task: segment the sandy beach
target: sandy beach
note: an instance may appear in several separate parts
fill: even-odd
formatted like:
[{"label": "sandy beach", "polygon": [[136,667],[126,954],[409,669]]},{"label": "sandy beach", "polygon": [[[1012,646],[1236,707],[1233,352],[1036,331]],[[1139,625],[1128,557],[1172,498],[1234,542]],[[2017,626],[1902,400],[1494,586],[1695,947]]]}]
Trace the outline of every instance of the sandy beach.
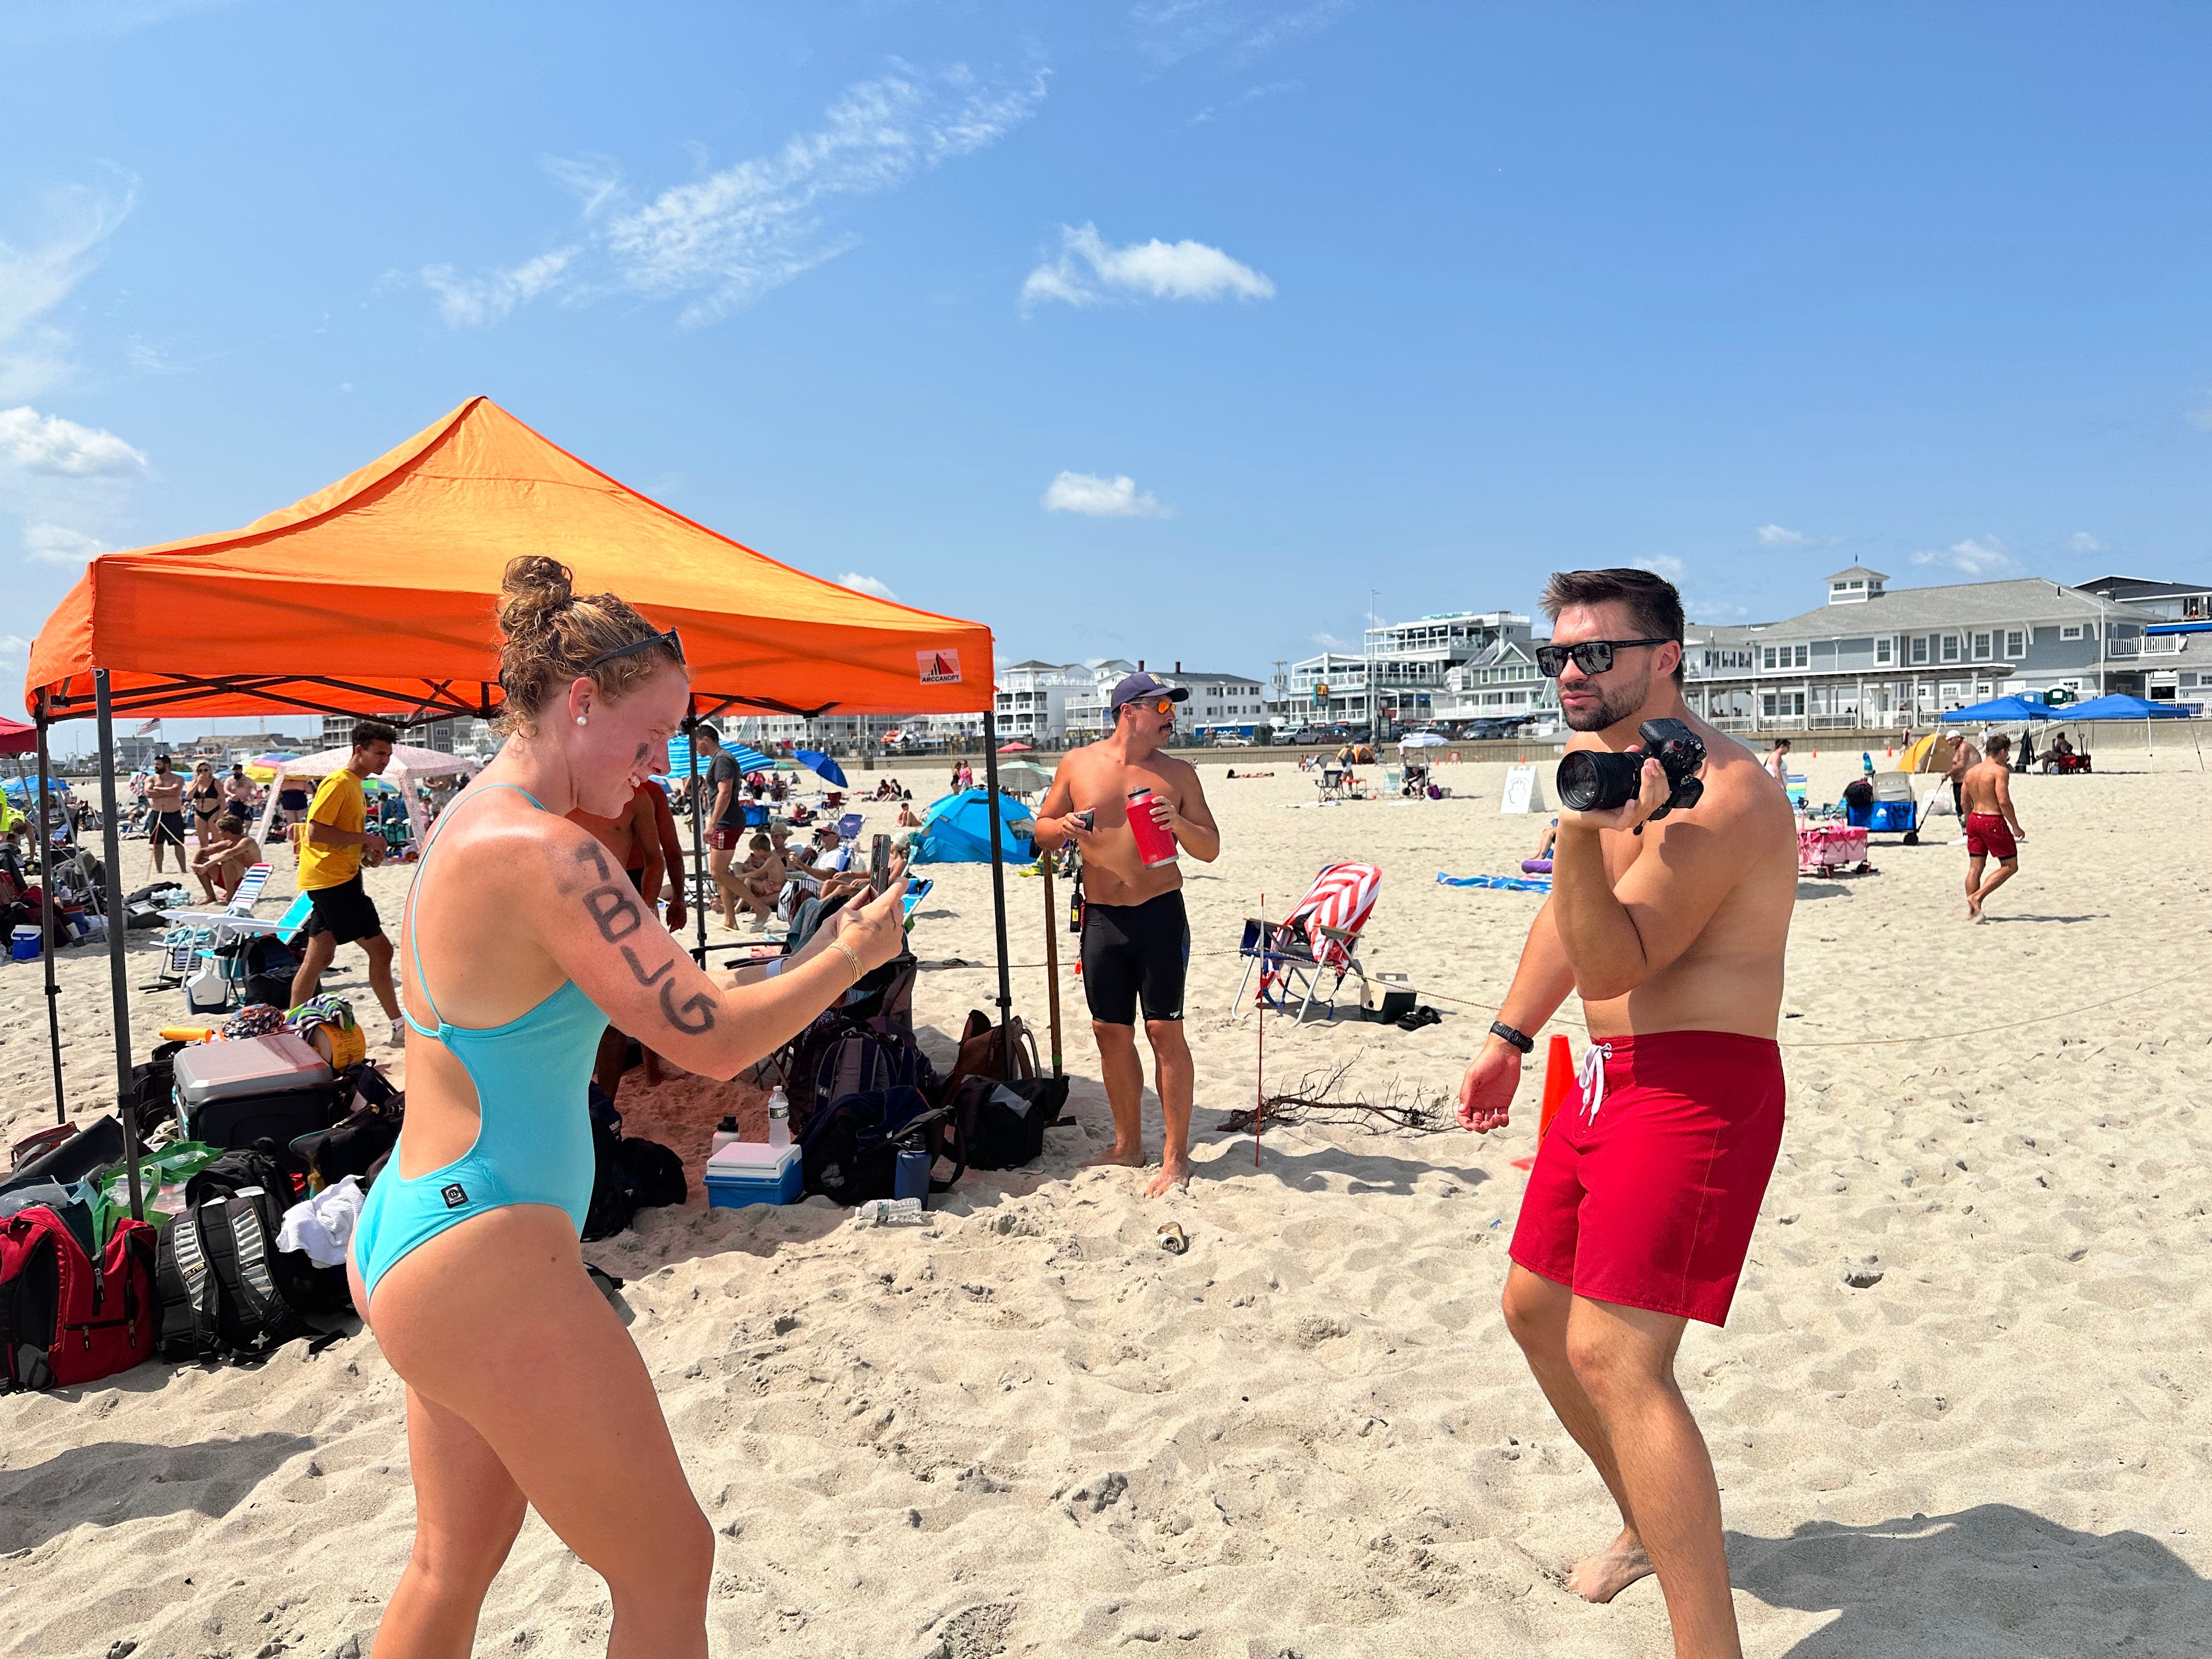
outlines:
[{"label": "sandy beach", "polygon": [[[1617,1526],[1600,1482],[1549,1413],[1497,1310],[1540,1075],[1530,1067],[1511,1127],[1492,1136],[1282,1127],[1254,1142],[1214,1126],[1255,1099],[1259,1017],[1233,1006],[1241,919],[1281,913],[1328,859],[1370,859],[1386,875],[1363,955],[1370,970],[1403,973],[1444,1018],[1427,1029],[1265,1020],[1269,1091],[1350,1064],[1341,1089],[1431,1100],[1453,1091],[1510,975],[1536,896],[1437,886],[1436,875],[1514,872],[1540,821],[1498,814],[1502,766],[1440,766],[1451,800],[1315,806],[1312,779],[1279,763],[1267,779],[1201,774],[1224,834],[1218,863],[1190,866],[1197,1174],[1188,1192],[1146,1204],[1133,1171],[1076,1170],[1105,1139],[1105,1101],[1063,931],[1061,993],[1075,1115],[1036,1170],[967,1176],[922,1229],[860,1231],[827,1203],[714,1212],[696,1182],[715,1115],[755,1096],[693,1079],[623,1085],[627,1126],[685,1154],[694,1196],[586,1253],[612,1273],[717,1540],[714,1651],[913,1659],[1122,1652],[1226,1659],[1444,1655],[1644,1656],[1670,1650],[1656,1580],[1597,1608],[1562,1589],[1563,1569]],[[1876,845],[1877,876],[1800,883],[1784,1022],[1790,1124],[1729,1328],[1691,1327],[1679,1371],[1718,1468],[1747,1652],[1794,1659],[2204,1652],[2212,1617],[2212,1417],[2203,1382],[2212,1318],[2203,1166],[2212,1156],[2212,779],[2190,754],[2113,744],[2109,774],[2017,780],[2025,870],[1968,926],[1955,824],[1938,819],[1931,845]],[[142,1368],[91,1387],[0,1400],[0,1655],[362,1656],[410,1544],[412,1513],[398,1382],[364,1331],[310,1358],[295,1344],[257,1369]],[[478,1653],[596,1653],[609,1620],[604,1586],[533,1516],[485,1606]],[[919,1021],[937,1058],[994,987],[988,869],[944,866],[915,925]],[[39,969],[0,964],[0,1116],[11,1139],[53,1120]],[[64,952],[61,1004],[72,1108],[96,1111],[112,1089],[105,955]],[[1038,880],[1009,880],[1017,1007],[1044,1036],[1044,902]],[[133,938],[134,1030],[142,1054],[183,997],[151,990],[154,934]],[[1819,800],[1859,769],[1856,750],[1803,759]],[[374,1018],[357,951],[327,982]],[[372,873],[389,925],[412,867]],[[1188,1231],[1180,1257],[1153,1243],[1168,1218]],[[143,842],[125,849],[126,884],[146,880]],[[264,912],[292,890],[283,853]]]}]

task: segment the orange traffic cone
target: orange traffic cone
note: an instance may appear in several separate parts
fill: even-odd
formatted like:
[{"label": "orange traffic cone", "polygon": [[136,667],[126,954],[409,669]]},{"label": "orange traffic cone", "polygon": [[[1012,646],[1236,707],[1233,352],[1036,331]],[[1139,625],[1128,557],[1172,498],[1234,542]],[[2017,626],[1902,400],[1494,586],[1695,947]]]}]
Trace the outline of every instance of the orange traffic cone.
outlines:
[{"label": "orange traffic cone", "polygon": [[1564,1035],[1553,1035],[1549,1043],[1540,1121],[1540,1140],[1548,1130],[1550,1124],[1574,1082],[1575,1071],[1570,1040]]},{"label": "orange traffic cone", "polygon": [[[1540,1144],[1575,1079],[1575,1073],[1571,1043],[1565,1035],[1553,1035],[1548,1046],[1540,1116],[1539,1140]],[[1532,1155],[1512,1160],[1513,1167],[1525,1170],[1532,1168],[1536,1158]]]}]

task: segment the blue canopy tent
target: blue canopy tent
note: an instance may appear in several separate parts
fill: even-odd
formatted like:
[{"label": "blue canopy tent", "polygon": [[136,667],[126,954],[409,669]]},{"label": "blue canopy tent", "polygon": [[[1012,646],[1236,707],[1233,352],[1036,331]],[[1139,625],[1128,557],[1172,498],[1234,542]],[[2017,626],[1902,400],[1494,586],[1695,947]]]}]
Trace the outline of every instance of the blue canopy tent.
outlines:
[{"label": "blue canopy tent", "polygon": [[1946,712],[1941,717],[1942,723],[1997,725],[2049,720],[2075,717],[2073,712],[2058,710],[2039,701],[2032,701],[2018,696],[2007,696]]},{"label": "blue canopy tent", "polygon": [[793,753],[799,763],[815,773],[830,785],[842,789],[848,787],[847,778],[836,762],[824,752],[795,748]]},{"label": "blue canopy tent", "polygon": [[[2155,702],[2124,694],[2109,694],[2069,708],[2061,716],[2068,721],[2106,722],[2142,720],[2145,725],[2146,753],[2152,752],[2151,723],[2159,720],[2191,719],[2190,708],[2175,703]],[[2200,742],[2197,743],[2194,726],[2191,727],[2201,770],[2204,768]]]},{"label": "blue canopy tent", "polygon": [[[990,798],[987,789],[974,788],[943,798],[927,807],[909,855],[909,863],[991,862]],[[1003,792],[999,795],[1001,858],[1026,863],[1036,857],[1032,809]]]},{"label": "blue canopy tent", "polygon": [[[39,792],[40,781],[35,776],[18,775],[0,778],[0,793],[27,801],[29,796]],[[66,780],[49,776],[45,781],[48,790],[57,795],[66,793],[70,787]]]}]

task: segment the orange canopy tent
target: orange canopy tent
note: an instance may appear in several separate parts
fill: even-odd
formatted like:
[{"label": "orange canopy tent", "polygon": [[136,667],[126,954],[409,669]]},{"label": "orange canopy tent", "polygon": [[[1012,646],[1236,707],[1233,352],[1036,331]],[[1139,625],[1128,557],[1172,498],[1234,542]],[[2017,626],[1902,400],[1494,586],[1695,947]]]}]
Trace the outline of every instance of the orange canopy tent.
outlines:
[{"label": "orange canopy tent", "polygon": [[[51,723],[93,714],[100,722],[109,915],[121,913],[111,732],[115,714],[315,713],[396,714],[403,725],[495,713],[501,701],[495,610],[505,564],[521,553],[552,554],[573,570],[578,592],[616,591],[659,627],[678,629],[691,672],[695,710],[855,714],[982,711],[992,726],[994,642],[988,629],[863,594],[779,563],[635,492],[570,454],[480,396],[344,478],[242,529],[94,557],[33,641],[25,691],[41,743]],[[138,1207],[123,929],[110,928],[118,1097],[131,1149],[132,1207]],[[46,980],[58,1113],[64,1109],[50,942]],[[1003,1018],[1008,1008],[1003,897],[994,870]]]},{"label": "orange canopy tent", "polygon": [[93,713],[93,670],[108,671],[112,713],[266,714],[274,706],[328,713],[402,713],[412,721],[493,712],[500,700],[494,610],[505,564],[520,553],[551,553],[574,571],[578,592],[617,591],[658,625],[680,630],[702,713],[741,708],[805,714],[977,711],[992,706],[994,663],[989,629],[860,593],[782,565],[629,489],[564,451],[480,396],[346,477],[240,530],[98,556],[41,629],[30,654],[25,705],[50,721]]}]

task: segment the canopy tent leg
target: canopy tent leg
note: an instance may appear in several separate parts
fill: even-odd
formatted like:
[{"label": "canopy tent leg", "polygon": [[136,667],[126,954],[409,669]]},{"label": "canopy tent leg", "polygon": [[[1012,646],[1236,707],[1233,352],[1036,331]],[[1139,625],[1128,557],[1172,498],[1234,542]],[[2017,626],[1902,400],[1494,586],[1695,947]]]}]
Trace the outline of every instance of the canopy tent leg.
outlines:
[{"label": "canopy tent leg", "polygon": [[1054,890],[1053,860],[1048,854],[1040,858],[1044,900],[1046,969],[1048,974],[1048,999],[1050,1048],[1053,1074],[1056,1078],[1063,1074],[1060,998],[1058,975],[1057,916]]},{"label": "canopy tent leg", "polygon": [[686,898],[694,916],[696,944],[691,953],[703,969],[707,951],[706,860],[703,836],[703,791],[698,781],[696,739],[697,701],[690,699],[690,714],[684,726],[689,745],[690,775],[686,781],[690,798],[690,822],[693,865],[692,876]]},{"label": "canopy tent leg", "polygon": [[1010,1026],[1012,1005],[1007,919],[1006,915],[994,712],[986,709],[983,718],[991,871],[998,970],[998,1003],[1002,1033],[1006,1034],[1002,1048],[1008,1079],[1013,1076],[1013,1057]]},{"label": "canopy tent leg", "polygon": [[52,835],[48,827],[51,803],[48,728],[42,694],[39,709],[34,717],[38,777],[35,836],[40,853],[41,935],[45,993],[51,1053],[54,1098],[58,1123],[67,1122],[64,1073],[58,1025],[58,990],[53,939],[54,912]]},{"label": "canopy tent leg", "polygon": [[103,816],[104,890],[117,1071],[117,1107],[125,1133],[131,1216],[143,1220],[143,1201],[140,1177],[141,1149],[132,1077],[132,1044],[130,1026],[126,941],[120,870],[120,831],[114,771],[114,748],[108,671],[95,668],[94,675]]}]

